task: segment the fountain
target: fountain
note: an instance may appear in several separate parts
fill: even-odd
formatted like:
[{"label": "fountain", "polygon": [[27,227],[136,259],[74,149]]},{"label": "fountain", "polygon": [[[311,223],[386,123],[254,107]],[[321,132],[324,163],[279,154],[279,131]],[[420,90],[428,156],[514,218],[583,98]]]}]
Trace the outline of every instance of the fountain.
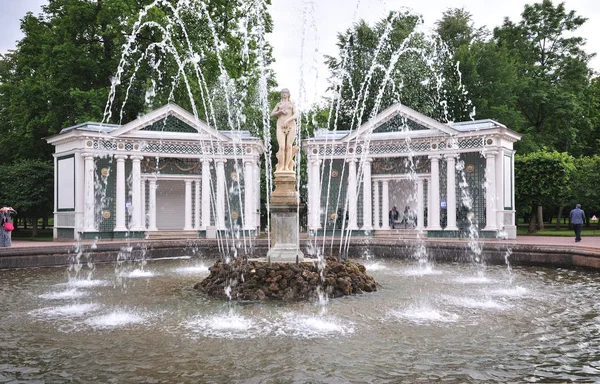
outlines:
[{"label": "fountain", "polygon": [[233,299],[251,300],[278,299],[286,301],[303,300],[315,300],[322,291],[326,296],[337,297],[378,290],[375,281],[367,274],[364,266],[348,260],[342,262],[333,257],[326,261],[322,258],[304,261],[304,256],[300,248],[298,218],[299,197],[296,188],[296,175],[294,167],[294,158],[298,152],[298,147],[293,145],[296,135],[296,121],[298,114],[295,105],[291,102],[289,89],[282,89],[281,100],[273,110],[272,115],[278,117],[277,123],[278,161],[275,171],[275,189],[271,195],[270,215],[273,228],[272,243],[266,258],[254,258],[249,260],[238,258],[234,260],[218,261],[210,270],[210,275],[193,287],[208,294]]},{"label": "fountain", "polygon": [[[254,172],[252,160],[228,170],[230,185],[223,181],[226,174],[219,149],[198,144],[185,150],[197,150],[207,175],[215,173],[220,185],[211,179],[180,189],[185,196],[219,196],[220,207],[208,205],[208,212],[219,210],[216,222],[206,219],[207,230],[198,204],[184,225],[207,232],[214,230],[215,240],[193,239],[183,255],[168,258],[136,237],[143,222],[152,227],[157,217],[125,208],[126,189],[152,194],[146,209],[156,205],[156,184],[175,185],[160,169],[181,164],[157,158],[146,165],[152,170],[143,190],[137,177],[125,182],[123,158],[116,158],[118,185],[118,222],[126,239],[114,267],[105,245],[77,243],[71,272],[60,268],[0,269],[0,382],[225,382],[229,383],[382,382],[537,382],[594,381],[600,376],[600,320],[597,296],[600,281],[594,272],[565,268],[595,257],[583,250],[574,258],[555,249],[510,248],[501,243],[484,244],[473,235],[468,244],[452,241],[429,244],[422,238],[353,239],[380,226],[382,188],[376,187],[377,224],[364,219],[362,232],[355,228],[358,213],[344,201],[326,198],[327,210],[311,212],[316,234],[303,245],[299,238],[297,173],[294,169],[293,111],[281,106],[272,112],[282,120],[274,192],[267,197],[273,230],[269,235],[270,248],[259,261],[234,255],[259,244],[248,223],[256,203],[238,193]],[[327,183],[353,169],[351,199],[358,198],[361,175],[370,174],[364,154],[353,151],[348,166],[319,168],[318,147],[309,174]],[[90,155],[84,159],[60,158],[59,167],[67,173],[81,166],[110,180],[110,163],[95,169]],[[323,216],[341,238],[336,256],[346,256],[355,263],[325,257],[339,237],[326,235],[327,228],[316,227]],[[244,136],[240,131],[228,148],[234,156],[258,155],[251,145],[244,147]],[[407,137],[411,181],[419,179],[423,163],[412,162],[413,147]],[[169,146],[168,133],[151,124],[158,149]],[[125,153],[131,141],[92,141],[89,148],[111,144]],[[92,212],[86,225],[94,227],[94,219],[112,221],[115,211]],[[193,124],[198,118],[171,106],[163,109]],[[335,146],[328,140],[330,160],[336,150],[347,153],[351,145]],[[456,162],[461,184],[466,182],[465,164]],[[69,214],[69,199],[61,201],[61,220]],[[469,205],[473,200],[466,186],[459,193]],[[237,206],[237,218],[223,208],[229,204]],[[551,255],[553,264],[545,267],[540,255]],[[423,193],[422,186],[412,184],[411,196]],[[469,215],[469,231],[476,230],[477,221]],[[196,71],[199,60],[192,55],[188,62]],[[330,187],[331,195],[342,189],[340,184]],[[260,111],[268,122],[266,103]],[[420,206],[417,224],[424,222]],[[377,289],[376,294],[352,295]],[[243,121],[233,112],[230,121]],[[95,191],[91,187],[85,191],[92,198]],[[309,190],[311,201],[319,196]],[[224,225],[226,211],[231,225]],[[241,216],[243,225],[232,223]],[[363,189],[365,197],[372,189]]]}]

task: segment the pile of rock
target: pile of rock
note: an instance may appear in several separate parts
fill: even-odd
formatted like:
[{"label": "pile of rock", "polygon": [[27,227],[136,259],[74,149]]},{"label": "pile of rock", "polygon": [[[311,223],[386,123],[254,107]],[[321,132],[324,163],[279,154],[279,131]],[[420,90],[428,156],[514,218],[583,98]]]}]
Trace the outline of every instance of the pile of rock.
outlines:
[{"label": "pile of rock", "polygon": [[291,263],[268,263],[238,259],[227,264],[219,261],[209,268],[210,272],[209,276],[201,282],[196,284],[194,288],[213,296],[229,297],[234,300],[263,300],[268,299],[292,301],[313,299],[317,297],[319,289],[330,297],[337,297],[376,291],[377,285],[373,278],[367,275],[364,265],[348,261],[337,262],[335,258],[326,259],[325,267],[320,270],[316,262],[305,262],[298,265]]}]

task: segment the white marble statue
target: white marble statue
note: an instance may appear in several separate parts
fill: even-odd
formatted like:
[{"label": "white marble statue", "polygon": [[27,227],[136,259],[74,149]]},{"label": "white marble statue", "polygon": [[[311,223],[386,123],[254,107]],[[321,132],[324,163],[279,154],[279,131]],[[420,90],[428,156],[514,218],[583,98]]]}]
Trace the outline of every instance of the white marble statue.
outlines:
[{"label": "white marble statue", "polygon": [[290,100],[290,91],[285,87],[281,92],[281,101],[277,103],[271,115],[278,117],[277,122],[277,133],[278,151],[276,155],[278,161],[276,167],[275,172],[282,171],[294,171],[294,157],[298,151],[298,147],[293,145],[296,136],[297,126],[296,127],[297,111],[295,105]]}]

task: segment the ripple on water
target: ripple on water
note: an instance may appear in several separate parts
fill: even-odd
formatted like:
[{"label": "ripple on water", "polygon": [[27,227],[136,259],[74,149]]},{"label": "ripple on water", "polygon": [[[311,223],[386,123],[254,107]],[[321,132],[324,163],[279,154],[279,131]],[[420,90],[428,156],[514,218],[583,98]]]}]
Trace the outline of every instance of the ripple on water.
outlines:
[{"label": "ripple on water", "polygon": [[88,296],[89,292],[79,291],[76,289],[68,289],[68,290],[57,292],[52,292],[40,295],[39,296],[40,298],[50,300],[59,300],[77,298]]},{"label": "ripple on water", "polygon": [[463,284],[487,284],[492,283],[495,281],[485,276],[481,275],[482,276],[461,276],[454,279],[455,282]]},{"label": "ripple on water", "polygon": [[365,263],[364,265],[366,269],[367,272],[376,271],[386,270],[389,269],[387,266],[380,262],[375,262],[371,263]]},{"label": "ripple on water", "polygon": [[201,264],[200,265],[184,267],[177,268],[173,270],[175,273],[184,275],[199,274],[205,274],[209,272],[209,267]]},{"label": "ripple on water", "polygon": [[441,270],[437,270],[432,267],[434,266],[428,265],[422,265],[424,266],[419,266],[415,268],[410,268],[402,271],[401,274],[405,276],[417,276],[436,275],[440,275],[443,273]]},{"label": "ripple on water", "polygon": [[487,298],[482,300],[465,297],[452,297],[448,299],[451,304],[462,307],[473,309],[481,309],[500,310],[504,310],[512,307],[508,304],[502,303]]},{"label": "ripple on water", "polygon": [[149,271],[138,269],[136,269],[132,271],[123,272],[119,274],[120,277],[135,278],[148,278],[157,276],[159,275],[151,271]]},{"label": "ripple on water", "polygon": [[247,338],[253,338],[267,334],[271,331],[267,323],[260,322],[237,314],[215,314],[217,315],[199,316],[185,323],[185,327],[194,334],[206,337],[234,339]]},{"label": "ripple on water", "polygon": [[92,311],[97,310],[100,306],[97,304],[88,303],[90,304],[77,304],[53,307],[44,308],[36,310],[30,312],[30,314],[36,317],[46,317],[50,318],[61,317],[77,317],[82,316]]},{"label": "ripple on water", "polygon": [[523,297],[527,295],[528,295],[529,291],[527,288],[519,286],[515,286],[517,287],[509,288],[504,288],[487,291],[485,292],[487,293],[494,296],[517,297]]},{"label": "ripple on water", "polygon": [[354,325],[350,323],[345,323],[339,319],[331,316],[307,315],[303,315],[296,313],[286,313],[282,323],[278,325],[276,335],[285,335],[300,338],[313,338],[337,336],[350,334],[354,333]]},{"label": "ripple on water", "polygon": [[402,310],[393,310],[389,312],[389,315],[393,317],[410,321],[417,324],[442,323],[452,323],[458,321],[459,317],[457,314],[438,310],[427,306],[422,306],[418,307],[412,307]]},{"label": "ripple on water", "polygon": [[97,328],[112,328],[125,326],[134,324],[138,324],[142,323],[146,321],[146,317],[134,312],[123,310],[117,310],[105,315],[98,316],[90,318],[85,321],[86,324]]},{"label": "ripple on water", "polygon": [[105,280],[79,279],[71,279],[65,284],[69,286],[69,287],[80,288],[87,288],[103,286],[107,286],[111,283]]}]

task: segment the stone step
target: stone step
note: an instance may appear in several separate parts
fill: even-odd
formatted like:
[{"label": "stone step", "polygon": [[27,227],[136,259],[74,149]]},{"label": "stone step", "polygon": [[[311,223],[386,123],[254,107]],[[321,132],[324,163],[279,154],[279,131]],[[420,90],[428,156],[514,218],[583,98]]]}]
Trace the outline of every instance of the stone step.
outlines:
[{"label": "stone step", "polygon": [[156,240],[157,239],[195,239],[199,238],[197,231],[193,230],[160,230],[156,231],[147,231],[147,238]]},{"label": "stone step", "polygon": [[375,230],[374,235],[375,238],[388,238],[415,239],[419,238],[423,239],[428,237],[426,231],[421,232],[414,229],[391,229],[389,230]]}]

